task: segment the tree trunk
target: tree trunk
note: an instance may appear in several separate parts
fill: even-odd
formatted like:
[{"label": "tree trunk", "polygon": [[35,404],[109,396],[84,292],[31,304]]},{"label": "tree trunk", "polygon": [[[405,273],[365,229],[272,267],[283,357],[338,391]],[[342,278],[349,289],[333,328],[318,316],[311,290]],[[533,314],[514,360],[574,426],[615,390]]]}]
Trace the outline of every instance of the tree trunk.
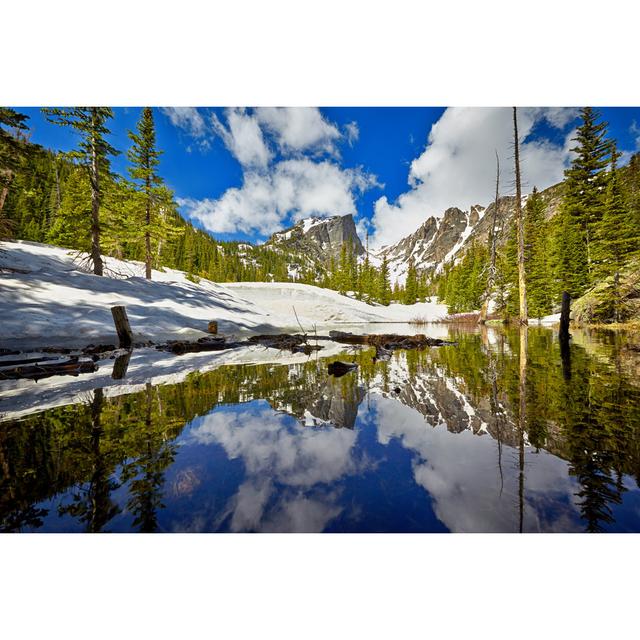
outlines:
[{"label": "tree trunk", "polygon": [[524,251],[524,223],[521,198],[521,181],[519,155],[519,146],[517,122],[517,108],[513,107],[514,138],[515,156],[516,199],[517,228],[518,234],[518,271],[519,293],[519,302],[520,324],[528,324],[528,314],[526,288],[526,277]]},{"label": "tree trunk", "polygon": [[152,263],[151,246],[151,235],[150,231],[151,217],[151,186],[149,176],[146,179],[146,211],[145,250],[146,254],[145,261],[145,275],[146,279],[151,280],[151,267]]},{"label": "tree trunk", "polygon": [[128,349],[132,347],[133,337],[125,306],[113,306],[111,310],[116,330],[119,340],[119,347]]},{"label": "tree trunk", "polygon": [[3,170],[3,173],[7,176],[7,180],[0,193],[0,215],[3,209],[6,198],[8,194],[9,189],[9,185],[14,177],[12,171],[8,170]]},{"label": "tree trunk", "polygon": [[[100,201],[99,167],[98,161],[97,138],[95,128],[91,136],[91,204],[92,208],[91,239],[92,243],[91,250],[91,257],[94,269],[94,274],[101,276],[103,275],[103,263],[101,255],[100,240],[100,223],[99,219]],[[97,127],[96,117],[94,109],[92,120],[93,127]]]},{"label": "tree trunk", "polygon": [[479,322],[484,325],[487,318],[490,299],[495,284],[496,268],[496,227],[498,208],[500,171],[499,158],[496,149],[496,185],[493,216],[492,220],[490,261],[487,284],[487,288],[485,296],[485,300],[482,306]]}]

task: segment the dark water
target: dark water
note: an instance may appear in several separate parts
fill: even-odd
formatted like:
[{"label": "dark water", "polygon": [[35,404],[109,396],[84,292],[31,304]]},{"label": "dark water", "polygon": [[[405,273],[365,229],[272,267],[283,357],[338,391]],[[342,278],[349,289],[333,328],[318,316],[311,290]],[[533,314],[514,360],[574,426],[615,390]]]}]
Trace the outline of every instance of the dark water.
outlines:
[{"label": "dark water", "polygon": [[359,370],[336,379],[326,375],[328,359],[313,358],[301,365],[228,365],[207,373],[192,373],[180,384],[141,387],[137,392],[119,396],[99,388],[85,393],[81,403],[51,409],[17,420],[0,422],[0,520],[3,531],[177,531],[478,532],[640,531],[640,354],[628,348],[629,337],[618,334],[577,334],[564,360],[552,330],[532,328],[526,332],[485,330],[480,333],[453,332],[458,345],[423,351],[397,352],[388,362],[374,361],[372,350],[348,351],[339,358],[358,362]]}]

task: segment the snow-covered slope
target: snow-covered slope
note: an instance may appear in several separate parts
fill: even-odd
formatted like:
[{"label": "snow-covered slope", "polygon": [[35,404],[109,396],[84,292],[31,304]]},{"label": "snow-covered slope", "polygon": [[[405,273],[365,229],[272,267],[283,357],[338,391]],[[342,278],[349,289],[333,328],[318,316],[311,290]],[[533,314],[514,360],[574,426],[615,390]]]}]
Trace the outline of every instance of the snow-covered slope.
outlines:
[{"label": "snow-covered slope", "polygon": [[95,276],[79,265],[73,252],[53,246],[28,242],[0,242],[0,346],[7,347],[19,341],[22,346],[47,344],[83,346],[91,342],[114,343],[116,339],[110,307],[125,304],[136,339],[196,338],[204,334],[209,320],[218,320],[221,333],[235,333],[243,331],[268,332],[297,326],[293,306],[304,326],[373,322],[403,322],[418,316],[435,319],[446,314],[445,306],[432,304],[371,306],[330,291],[307,285],[286,283],[238,283],[221,285],[202,279],[197,283],[189,281],[183,272],[175,270],[153,271],[151,282],[143,279],[143,263],[105,258],[107,276]]},{"label": "snow-covered slope", "polygon": [[442,318],[447,314],[446,305],[428,302],[411,305],[392,304],[387,307],[380,305],[371,305],[342,295],[332,290],[296,283],[252,283],[243,282],[224,284],[228,289],[238,296],[282,317],[288,318],[288,326],[296,326],[295,313],[307,330],[312,323],[326,324],[368,322],[407,322],[417,317],[432,321]]}]

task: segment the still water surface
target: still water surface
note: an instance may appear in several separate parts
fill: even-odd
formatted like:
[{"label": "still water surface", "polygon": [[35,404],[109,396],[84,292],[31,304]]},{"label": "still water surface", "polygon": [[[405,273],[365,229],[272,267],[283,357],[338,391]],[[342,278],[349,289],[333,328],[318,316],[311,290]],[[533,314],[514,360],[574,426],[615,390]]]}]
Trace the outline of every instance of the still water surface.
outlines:
[{"label": "still water surface", "polygon": [[78,402],[13,420],[8,414],[0,424],[0,525],[3,531],[78,532],[86,531],[233,532],[533,532],[640,531],[640,354],[629,347],[629,336],[611,333],[575,333],[568,356],[562,357],[555,332],[533,327],[526,332],[487,329],[468,331],[450,328],[456,346],[396,352],[389,361],[376,361],[372,349],[345,349],[338,359],[358,362],[358,370],[339,378],[330,377],[321,351],[304,364],[227,365],[206,373],[192,372],[182,383],[137,387],[135,393],[115,395],[106,388],[87,391]]}]

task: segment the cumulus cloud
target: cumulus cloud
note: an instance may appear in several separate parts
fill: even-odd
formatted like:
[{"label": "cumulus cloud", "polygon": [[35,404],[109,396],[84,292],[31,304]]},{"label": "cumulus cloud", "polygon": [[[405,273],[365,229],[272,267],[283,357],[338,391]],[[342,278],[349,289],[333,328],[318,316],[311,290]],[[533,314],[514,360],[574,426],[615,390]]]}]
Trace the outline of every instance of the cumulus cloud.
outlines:
[{"label": "cumulus cloud", "polygon": [[227,128],[222,123],[215,113],[211,115],[211,121],[216,132],[222,139],[229,150],[243,166],[266,167],[271,157],[271,154],[266,144],[260,127],[256,119],[247,113],[245,109],[226,109]]},{"label": "cumulus cloud", "polygon": [[377,184],[375,177],[364,172],[361,168],[345,169],[330,161],[315,162],[307,158],[285,160],[275,164],[267,172],[245,171],[242,187],[229,189],[218,199],[178,199],[178,203],[189,217],[198,221],[209,231],[221,233],[241,231],[246,233],[255,232],[266,235],[282,228],[283,223],[311,216],[325,217],[335,215],[356,214],[355,195]]},{"label": "cumulus cloud", "polygon": [[[377,200],[374,206],[372,247],[394,243],[415,230],[430,216],[440,217],[446,208],[452,206],[467,209],[474,204],[486,204],[491,200],[495,182],[495,150],[501,159],[501,191],[504,195],[513,189],[513,171],[512,108],[449,108],[431,128],[425,150],[411,164],[408,181],[411,188],[392,203],[384,196]],[[571,157],[569,139],[572,133],[566,135],[564,143],[558,144],[540,138],[528,139],[536,124],[543,120],[562,132],[574,120],[576,113],[573,109],[520,108],[518,112],[519,133],[522,143],[520,148],[523,179],[526,188],[545,188],[562,180],[564,170]]]},{"label": "cumulus cloud", "polygon": [[357,122],[349,122],[341,132],[338,126],[326,119],[318,108],[261,107],[252,109],[228,108],[219,116],[214,112],[205,119],[198,110],[189,108],[163,109],[173,124],[186,132],[204,146],[217,135],[244,169],[242,186],[229,188],[217,199],[178,198],[178,202],[185,215],[201,223],[207,231],[220,233],[246,232],[267,235],[290,223],[309,216],[357,215],[355,200],[357,195],[375,186],[381,187],[376,178],[361,167],[344,168],[340,165],[339,142],[354,144],[359,134]]},{"label": "cumulus cloud", "polygon": [[159,110],[168,117],[173,125],[195,138],[202,147],[208,147],[209,143],[208,139],[209,131],[207,124],[197,108],[191,107],[164,107]]},{"label": "cumulus cloud", "polygon": [[273,135],[282,153],[306,151],[326,152],[332,155],[337,155],[336,143],[341,137],[340,132],[336,126],[325,119],[318,108],[298,107],[265,107],[255,109],[255,116],[258,122]]}]

